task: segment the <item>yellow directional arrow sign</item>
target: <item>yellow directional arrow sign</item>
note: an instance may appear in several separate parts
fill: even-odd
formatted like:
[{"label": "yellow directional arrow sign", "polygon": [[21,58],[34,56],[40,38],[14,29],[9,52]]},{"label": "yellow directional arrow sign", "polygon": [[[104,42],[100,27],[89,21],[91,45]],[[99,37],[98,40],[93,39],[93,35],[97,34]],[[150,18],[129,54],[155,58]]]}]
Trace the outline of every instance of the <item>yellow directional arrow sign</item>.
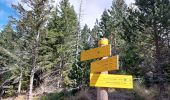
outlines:
[{"label": "yellow directional arrow sign", "polygon": [[99,87],[104,87],[119,88],[127,88],[132,89],[133,87],[133,79],[131,75],[115,75],[111,74],[113,75],[105,74],[90,74],[90,86]]},{"label": "yellow directional arrow sign", "polygon": [[111,54],[111,45],[107,45],[105,46],[104,46],[92,49],[84,51],[81,52],[81,61],[89,60],[92,59],[99,58],[107,56],[110,56]]},{"label": "yellow directional arrow sign", "polygon": [[118,70],[119,68],[119,56],[117,56],[119,55],[115,56],[105,59],[94,62],[91,63],[91,70],[92,74],[94,72],[100,72],[114,70]]}]

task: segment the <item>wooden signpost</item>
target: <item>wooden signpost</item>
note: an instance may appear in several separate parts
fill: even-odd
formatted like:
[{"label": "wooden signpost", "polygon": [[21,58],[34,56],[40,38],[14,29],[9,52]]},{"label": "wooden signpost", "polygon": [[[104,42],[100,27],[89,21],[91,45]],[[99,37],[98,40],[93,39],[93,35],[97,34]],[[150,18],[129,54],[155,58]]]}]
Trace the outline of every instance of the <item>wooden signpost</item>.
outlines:
[{"label": "wooden signpost", "polygon": [[100,38],[102,39],[98,42],[100,47],[84,51],[81,52],[81,56],[80,60],[83,61],[98,58],[100,58],[100,60],[96,61],[91,63],[90,70],[91,70],[90,77],[90,86],[98,87],[97,90],[97,100],[108,100],[108,97],[107,88],[125,88],[132,89],[133,87],[133,77],[130,75],[118,75],[108,74],[108,71],[114,70],[118,70],[119,68],[119,55],[108,58],[110,57],[107,57],[111,55],[111,45],[108,45],[108,39],[104,38]]},{"label": "wooden signpost", "polygon": [[118,70],[119,68],[119,56],[117,55],[106,59],[105,59],[94,62],[91,63],[91,68],[90,66],[91,70],[90,68],[91,73],[98,72],[109,71],[114,70]]},{"label": "wooden signpost", "polygon": [[120,88],[127,88],[132,89],[133,87],[133,80],[131,75],[117,75],[113,74],[115,75],[111,74],[90,74],[90,86],[99,87],[105,87]]},{"label": "wooden signpost", "polygon": [[81,52],[81,61],[89,60],[92,59],[99,58],[107,56],[110,56],[111,54],[111,46],[109,45],[105,45],[107,46],[104,46],[92,49],[84,51]]}]

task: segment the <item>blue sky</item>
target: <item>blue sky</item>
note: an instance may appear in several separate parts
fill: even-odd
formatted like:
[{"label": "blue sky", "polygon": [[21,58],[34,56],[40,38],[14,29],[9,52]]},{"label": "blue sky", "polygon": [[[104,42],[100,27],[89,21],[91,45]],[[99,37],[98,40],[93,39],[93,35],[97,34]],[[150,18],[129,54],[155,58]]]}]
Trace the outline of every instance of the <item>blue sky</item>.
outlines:
[{"label": "blue sky", "polygon": [[[83,0],[82,9],[82,23],[80,24],[84,25],[85,23],[91,28],[93,27],[95,22],[96,18],[99,19],[101,15],[104,10],[105,9],[109,9],[112,3],[112,0]],[[21,0],[0,0],[0,29],[1,31],[3,27],[6,23],[7,25],[8,20],[9,20],[8,16],[15,16],[15,10],[12,9],[11,4],[14,3],[14,4],[18,2],[19,1]],[[80,0],[70,0],[70,2],[73,6],[74,5],[76,12],[78,13],[79,6],[80,2]],[[129,4],[134,2],[134,0],[125,0],[125,1],[129,6]],[[55,0],[57,4],[60,0]]]},{"label": "blue sky", "polygon": [[13,0],[9,1],[11,0],[0,0],[0,31],[2,29],[4,25],[8,22],[9,19],[8,16],[15,16],[16,13],[14,12],[16,11],[11,8],[11,3],[14,3]]}]

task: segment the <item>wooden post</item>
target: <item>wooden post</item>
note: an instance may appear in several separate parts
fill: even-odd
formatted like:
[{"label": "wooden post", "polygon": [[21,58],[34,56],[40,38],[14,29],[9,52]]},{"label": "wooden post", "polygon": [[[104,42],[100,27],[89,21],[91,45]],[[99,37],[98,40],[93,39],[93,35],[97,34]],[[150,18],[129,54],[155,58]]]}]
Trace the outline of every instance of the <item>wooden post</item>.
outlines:
[{"label": "wooden post", "polygon": [[[97,100],[108,100],[108,88],[97,88]],[[106,38],[101,38],[101,40],[99,40],[98,45],[99,46],[103,46],[108,45],[108,39]],[[101,74],[108,74],[108,71],[104,71],[106,72],[98,72]],[[104,57],[101,59],[105,59],[109,57]]]}]

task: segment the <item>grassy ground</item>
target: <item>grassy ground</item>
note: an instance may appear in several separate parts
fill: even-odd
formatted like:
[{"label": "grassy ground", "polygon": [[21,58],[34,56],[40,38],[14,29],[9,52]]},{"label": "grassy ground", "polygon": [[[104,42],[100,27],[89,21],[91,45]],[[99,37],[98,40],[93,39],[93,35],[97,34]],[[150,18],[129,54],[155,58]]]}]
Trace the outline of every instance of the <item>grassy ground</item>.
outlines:
[{"label": "grassy ground", "polygon": [[71,98],[69,100],[75,96],[78,91],[78,90],[67,91],[63,90],[63,91],[55,93],[51,93],[41,97],[40,99],[43,100],[57,100],[55,99],[60,100],[65,100],[69,98]]},{"label": "grassy ground", "polygon": [[[158,97],[155,95],[158,95],[158,89],[160,89],[156,86],[153,86],[149,88],[146,88],[140,84],[136,84],[135,82],[134,87],[135,88],[131,90],[125,89],[112,89],[110,88],[108,92],[109,98],[109,100],[157,100]],[[34,96],[34,100],[96,100],[96,88],[89,88],[91,89],[81,90],[71,90],[67,91],[65,90],[52,93],[46,94],[42,94]],[[14,99],[14,98],[1,99],[4,100],[26,100],[26,95],[19,95],[19,96]],[[167,91],[166,95],[165,95],[163,100],[170,100],[170,85],[167,85]]]}]

